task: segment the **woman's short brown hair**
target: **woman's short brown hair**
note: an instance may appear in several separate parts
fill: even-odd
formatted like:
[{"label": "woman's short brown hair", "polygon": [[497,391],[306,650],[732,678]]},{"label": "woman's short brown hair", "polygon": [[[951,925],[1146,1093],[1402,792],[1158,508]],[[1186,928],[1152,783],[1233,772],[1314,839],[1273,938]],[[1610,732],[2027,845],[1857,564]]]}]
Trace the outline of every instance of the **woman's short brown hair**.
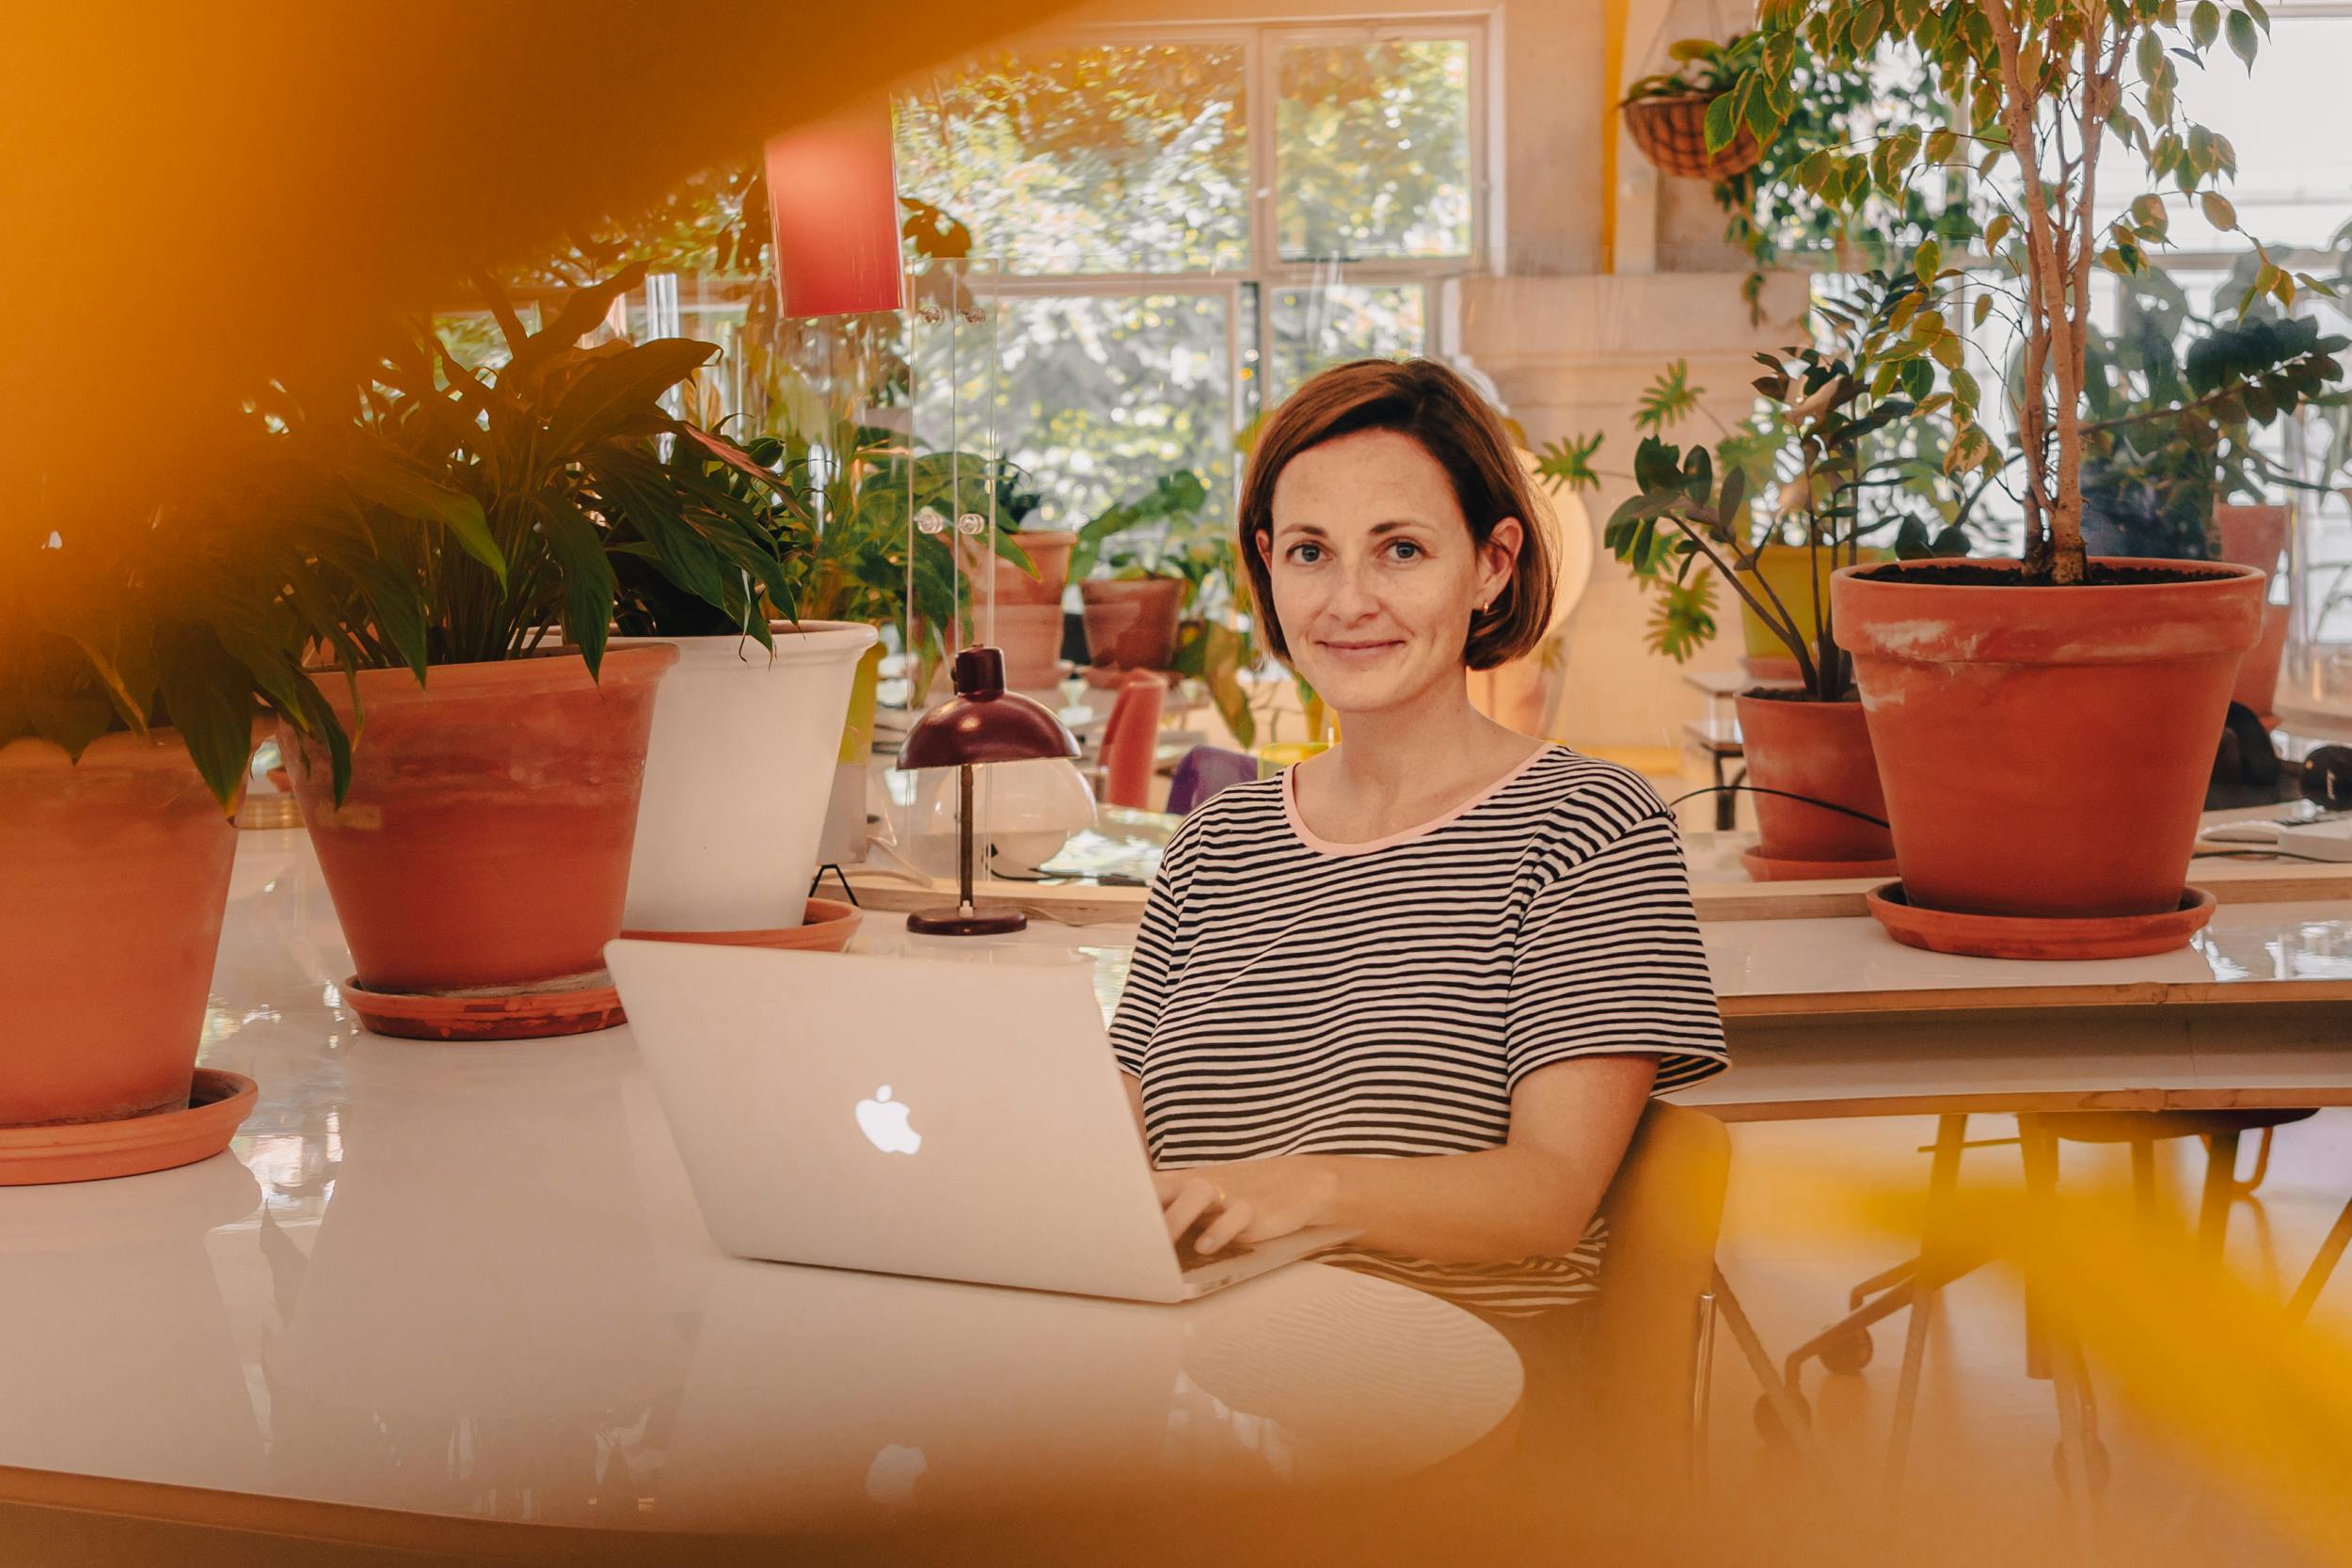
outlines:
[{"label": "woman's short brown hair", "polygon": [[1529,653],[1540,642],[1550,622],[1554,567],[1549,514],[1497,413],[1462,376],[1434,360],[1402,360],[1364,359],[1335,366],[1312,377],[1286,399],[1262,427],[1245,478],[1239,504],[1239,546],[1254,601],[1260,636],[1275,657],[1289,661],[1286,640],[1275,610],[1269,565],[1258,540],[1272,530],[1271,502],[1279,476],[1291,460],[1315,446],[1363,431],[1391,431],[1412,437],[1445,469],[1475,546],[1485,546],[1499,521],[1516,517],[1522,523],[1523,541],[1511,579],[1490,607],[1472,615],[1463,656],[1470,670],[1490,669]]}]

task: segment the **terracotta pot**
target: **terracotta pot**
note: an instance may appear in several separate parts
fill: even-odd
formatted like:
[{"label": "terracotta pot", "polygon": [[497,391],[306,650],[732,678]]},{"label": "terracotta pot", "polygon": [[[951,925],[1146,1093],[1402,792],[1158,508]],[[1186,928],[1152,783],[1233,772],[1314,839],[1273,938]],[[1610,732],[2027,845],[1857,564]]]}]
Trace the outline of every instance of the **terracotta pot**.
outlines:
[{"label": "terracotta pot", "polygon": [[[2291,525],[2287,507],[2275,505],[2224,505],[2216,507],[2216,520],[2222,543],[2222,560],[2277,576]],[[2265,603],[2261,638],[2242,660],[2232,699],[2264,717],[2272,714],[2290,617],[2290,607],[2282,603]]]},{"label": "terracotta pot", "polygon": [[[1835,552],[1782,544],[1764,545],[1753,572],[1742,574],[1768,586],[1767,603],[1775,595],[1816,644],[1820,636],[1816,606],[1828,604],[1830,579],[1840,562]],[[1742,666],[1752,678],[1761,681],[1797,681],[1802,669],[1785,646],[1742,598],[1739,603],[1743,646]],[[1856,564],[1873,564],[1891,559],[1890,551],[1872,546],[1859,551]],[[1807,588],[1808,573],[1814,578],[1815,587]]]},{"label": "terracotta pot", "polygon": [[144,738],[119,733],[100,736],[75,764],[53,743],[25,737],[0,749],[0,992],[9,1042],[0,1050],[0,1125],[88,1122],[130,1117],[187,1104],[237,844],[237,830],[207,790],[177,733],[159,729]]},{"label": "terracotta pot", "polygon": [[1033,578],[1001,558],[994,560],[994,595],[999,610],[1009,605],[1060,606],[1068,579],[1070,562],[1076,537],[1073,532],[1057,531],[1016,531],[1009,537],[1026,554],[1040,575]]},{"label": "terracotta pot", "polygon": [[[1741,693],[1734,700],[1743,740],[1748,783],[1754,786],[1828,801],[1885,820],[1886,808],[1863,706],[1859,701],[1828,703]],[[1774,860],[1821,862],[1888,860],[1896,854],[1890,831],[1842,814],[1774,795],[1751,796],[1758,825],[1761,854]]]},{"label": "terracotta pot", "polygon": [[[658,681],[680,656],[663,644],[609,650],[596,682],[573,651],[501,662],[433,667],[422,689],[405,670],[363,671],[358,679],[365,717],[347,800],[336,808],[325,752],[280,726],[280,744],[302,763],[293,769],[297,795],[362,987],[373,991],[428,991],[531,984],[599,970],[601,947],[619,932]],[[348,724],[351,696],[339,678],[321,685]]]},{"label": "terracotta pot", "polygon": [[[2174,580],[2058,588],[1936,582],[1952,563],[1926,562],[1839,571],[1832,583],[1839,641],[1853,654],[1907,897],[1916,907],[1963,913],[2060,917],[2152,915],[2179,910],[2203,797],[2238,660],[2259,634],[2264,578],[2247,568],[2207,563],[2102,560],[2098,566],[2159,570]],[[1968,572],[2014,574],[2015,562],[1970,562]]]},{"label": "terracotta pot", "polygon": [[2221,542],[2223,561],[2252,568],[2276,576],[2286,545],[2289,524],[2289,509],[2280,505],[2217,505],[2214,514]]},{"label": "terracotta pot", "polygon": [[2256,644],[2241,660],[2231,698],[2266,720],[2273,715],[2285,642],[2290,624],[2291,609],[2288,605],[2264,604],[2263,626]]},{"label": "terracotta pot", "polygon": [[1001,602],[995,607],[993,642],[1004,654],[1007,685],[1015,690],[1048,690],[1058,684],[1063,673],[1060,657],[1064,615],[1058,604],[1021,604]]},{"label": "terracotta pot", "polygon": [[1089,579],[1080,584],[1086,630],[1091,660],[1097,666],[1122,669],[1166,670],[1172,661],[1185,583],[1179,578],[1145,578],[1126,579]]}]

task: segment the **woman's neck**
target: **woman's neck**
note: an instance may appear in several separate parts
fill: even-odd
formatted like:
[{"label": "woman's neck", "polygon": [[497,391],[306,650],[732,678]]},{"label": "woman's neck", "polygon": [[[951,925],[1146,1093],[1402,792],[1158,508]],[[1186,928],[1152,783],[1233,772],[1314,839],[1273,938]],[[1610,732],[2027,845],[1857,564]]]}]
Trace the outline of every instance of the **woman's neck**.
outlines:
[{"label": "woman's neck", "polygon": [[1342,743],[1324,762],[1327,779],[1344,796],[1364,802],[1406,802],[1432,796],[1449,797],[1466,782],[1480,783],[1523,761],[1534,742],[1480,714],[1470,701],[1466,676],[1412,703],[1376,711],[1339,714]]}]

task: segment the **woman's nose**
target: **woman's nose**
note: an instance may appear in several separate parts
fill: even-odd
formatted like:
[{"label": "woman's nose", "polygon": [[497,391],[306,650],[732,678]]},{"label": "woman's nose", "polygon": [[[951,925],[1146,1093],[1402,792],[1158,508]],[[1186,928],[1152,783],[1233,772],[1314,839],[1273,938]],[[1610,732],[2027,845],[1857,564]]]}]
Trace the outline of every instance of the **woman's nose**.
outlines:
[{"label": "woman's nose", "polygon": [[1347,621],[1360,620],[1379,610],[1380,604],[1371,578],[1372,567],[1370,562],[1356,562],[1343,565],[1326,607],[1327,612],[1337,618]]}]

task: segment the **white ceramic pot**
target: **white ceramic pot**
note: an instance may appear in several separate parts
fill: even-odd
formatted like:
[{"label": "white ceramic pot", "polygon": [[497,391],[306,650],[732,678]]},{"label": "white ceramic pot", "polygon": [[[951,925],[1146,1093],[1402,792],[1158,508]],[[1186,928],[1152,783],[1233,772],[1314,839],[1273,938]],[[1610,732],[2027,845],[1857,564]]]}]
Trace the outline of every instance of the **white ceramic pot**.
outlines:
[{"label": "white ceramic pot", "polygon": [[615,647],[633,641],[673,641],[682,655],[662,684],[653,721],[623,924],[626,929],[663,931],[771,929],[800,926],[835,772],[856,663],[879,635],[869,625],[806,621],[774,626],[774,654],[751,638],[614,639]]}]

